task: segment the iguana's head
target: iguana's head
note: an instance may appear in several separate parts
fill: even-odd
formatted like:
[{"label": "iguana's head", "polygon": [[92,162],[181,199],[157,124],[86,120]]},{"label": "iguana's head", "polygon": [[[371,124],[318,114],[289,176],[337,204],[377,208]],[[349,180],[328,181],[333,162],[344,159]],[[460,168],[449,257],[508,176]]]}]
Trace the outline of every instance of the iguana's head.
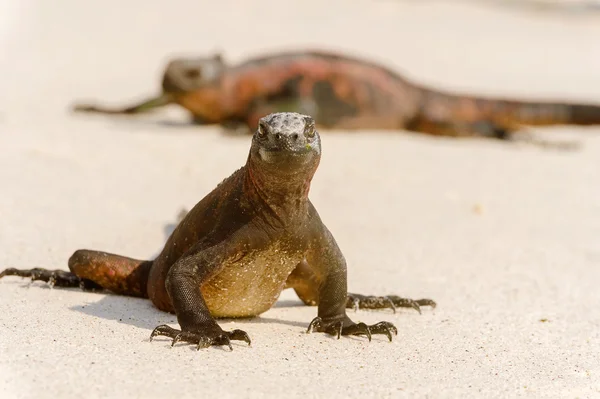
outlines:
[{"label": "iguana's head", "polygon": [[217,53],[211,56],[188,58],[175,58],[169,61],[163,74],[162,88],[165,93],[173,93],[190,92],[219,82],[226,68],[226,65],[221,54]]},{"label": "iguana's head", "polygon": [[248,162],[253,173],[259,173],[264,177],[260,180],[269,179],[287,182],[310,182],[319,164],[321,155],[321,146],[320,137],[312,117],[294,112],[281,112],[267,115],[260,119],[256,131],[253,136]]}]

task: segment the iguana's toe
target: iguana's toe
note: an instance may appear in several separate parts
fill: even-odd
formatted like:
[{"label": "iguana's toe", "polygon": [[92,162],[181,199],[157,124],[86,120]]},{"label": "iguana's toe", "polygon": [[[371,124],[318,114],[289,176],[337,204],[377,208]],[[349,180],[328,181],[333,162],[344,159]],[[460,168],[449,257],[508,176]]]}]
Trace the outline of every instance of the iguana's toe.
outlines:
[{"label": "iguana's toe", "polygon": [[364,323],[355,323],[347,319],[345,320],[325,321],[320,317],[316,317],[311,322],[307,330],[307,333],[318,332],[323,332],[332,335],[337,335],[338,340],[341,336],[356,335],[365,335],[370,342],[374,334],[383,334],[387,336],[390,342],[392,341],[392,333],[397,334],[397,328],[391,323],[383,321],[370,326]]},{"label": "iguana's toe", "polygon": [[232,350],[231,340],[238,340],[245,341],[250,347],[251,343],[251,340],[246,332],[238,329],[231,331],[182,331],[171,327],[167,325],[160,325],[153,330],[150,336],[150,341],[152,341],[155,336],[165,336],[172,339],[171,345],[172,347],[177,343],[182,341],[197,345],[198,350],[212,346],[228,346]]}]

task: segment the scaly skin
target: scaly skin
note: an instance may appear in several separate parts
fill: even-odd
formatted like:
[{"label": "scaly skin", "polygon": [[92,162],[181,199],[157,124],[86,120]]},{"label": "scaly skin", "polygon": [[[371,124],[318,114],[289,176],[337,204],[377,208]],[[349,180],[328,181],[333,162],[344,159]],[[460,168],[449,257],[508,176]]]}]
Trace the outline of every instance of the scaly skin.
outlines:
[{"label": "scaly skin", "polygon": [[321,144],[314,120],[310,116],[294,113],[275,113],[262,118],[254,135],[246,164],[221,183],[188,212],[180,214],[181,220],[154,261],[143,261],[92,250],[77,250],[68,261],[70,271],[39,269],[27,270],[5,269],[0,276],[20,276],[49,282],[55,286],[110,290],[118,294],[149,298],[158,309],[176,314],[180,330],[164,325],[156,327],[150,336],[164,335],[173,339],[172,343],[187,341],[201,348],[213,345],[231,345],[231,340],[243,340],[250,343],[250,337],[243,330],[223,331],[215,319],[257,316],[271,308],[284,288],[293,288],[304,303],[318,306],[317,316],[309,325],[308,331],[325,332],[334,335],[366,335],[370,341],[372,334],[385,334],[391,341],[397,327],[386,321],[369,326],[363,323],[354,323],[346,314],[346,308],[378,309],[402,307],[413,308],[420,312],[420,306],[436,306],[435,302],[428,299],[413,300],[396,296],[382,297],[347,293],[346,261],[331,233],[323,223],[308,197],[310,184],[320,162]]},{"label": "scaly skin", "polygon": [[197,124],[242,125],[250,133],[261,116],[273,112],[292,111],[312,115],[318,122],[319,127],[333,129],[401,129],[433,135],[452,136],[475,136],[508,139],[511,133],[526,125],[549,125],[564,124],[587,125],[600,124],[600,107],[592,105],[494,99],[447,93],[420,86],[385,67],[362,59],[324,51],[289,51],[253,58],[234,66],[228,66],[219,53],[211,57],[181,58],[171,60],[164,71],[161,95],[133,106],[111,109],[88,104],[75,105],[75,110],[80,111],[119,114],[132,114],[146,111],[168,104],[177,104],[188,110]]}]

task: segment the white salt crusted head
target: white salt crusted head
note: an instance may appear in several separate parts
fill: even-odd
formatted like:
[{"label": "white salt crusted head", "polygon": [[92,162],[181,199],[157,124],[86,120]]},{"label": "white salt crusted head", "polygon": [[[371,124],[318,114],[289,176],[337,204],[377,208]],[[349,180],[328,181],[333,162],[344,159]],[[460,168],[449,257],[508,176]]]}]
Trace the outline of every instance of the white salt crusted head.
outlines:
[{"label": "white salt crusted head", "polygon": [[273,162],[282,161],[291,157],[297,158],[302,157],[309,159],[320,156],[321,151],[320,138],[316,128],[314,119],[308,115],[292,112],[281,112],[267,115],[259,120],[258,126],[253,138],[253,146],[260,158],[265,162]]}]

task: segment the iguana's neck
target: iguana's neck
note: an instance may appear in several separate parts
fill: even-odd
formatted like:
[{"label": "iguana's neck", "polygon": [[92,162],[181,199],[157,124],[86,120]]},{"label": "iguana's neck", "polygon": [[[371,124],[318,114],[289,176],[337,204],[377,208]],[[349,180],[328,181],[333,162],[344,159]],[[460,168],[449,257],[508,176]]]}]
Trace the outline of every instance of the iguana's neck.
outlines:
[{"label": "iguana's neck", "polygon": [[270,173],[248,162],[245,168],[244,191],[255,206],[263,208],[265,219],[270,225],[281,227],[296,223],[298,219],[304,217],[308,210],[308,195],[312,178],[314,172],[299,169],[297,173]]}]

